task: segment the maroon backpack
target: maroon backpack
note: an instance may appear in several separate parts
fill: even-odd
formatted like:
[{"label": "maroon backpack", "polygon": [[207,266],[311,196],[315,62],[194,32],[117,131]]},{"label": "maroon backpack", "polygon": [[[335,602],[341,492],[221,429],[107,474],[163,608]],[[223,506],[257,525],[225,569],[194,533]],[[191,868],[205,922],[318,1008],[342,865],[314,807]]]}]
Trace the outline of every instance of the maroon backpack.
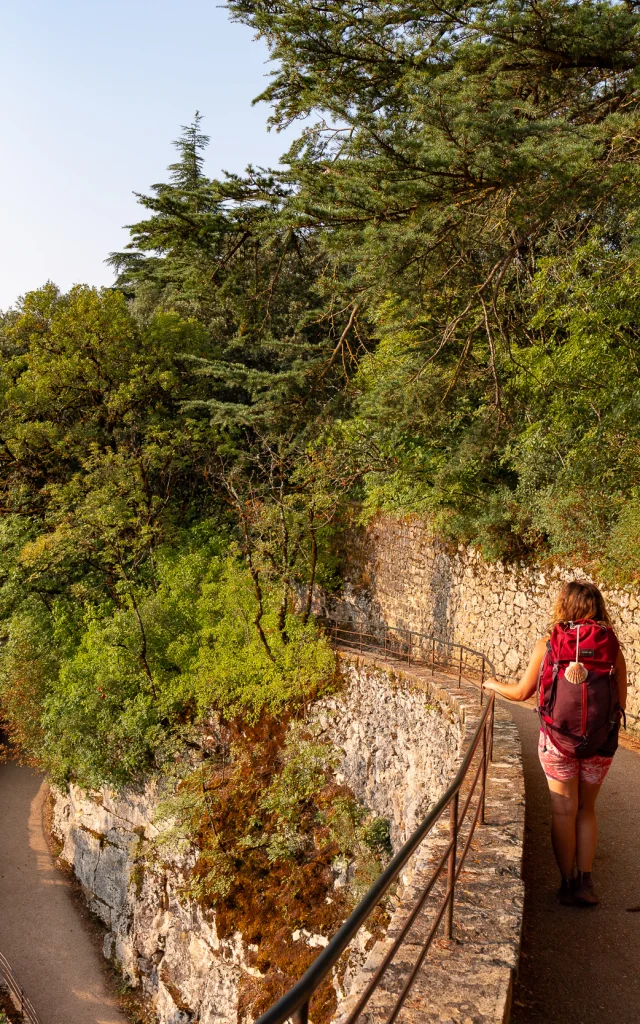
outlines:
[{"label": "maroon backpack", "polygon": [[619,646],[615,633],[600,623],[587,619],[555,626],[547,643],[547,651],[541,667],[538,682],[537,702],[542,730],[559,750],[571,757],[585,758],[598,754],[605,756],[613,755],[617,747],[620,718],[624,714],[619,703],[615,667]]}]

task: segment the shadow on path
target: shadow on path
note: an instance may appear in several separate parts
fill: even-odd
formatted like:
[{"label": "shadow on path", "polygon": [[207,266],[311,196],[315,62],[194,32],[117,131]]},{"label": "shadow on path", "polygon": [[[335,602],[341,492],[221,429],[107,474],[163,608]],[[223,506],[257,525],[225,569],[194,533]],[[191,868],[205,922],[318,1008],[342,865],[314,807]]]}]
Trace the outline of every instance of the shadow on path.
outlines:
[{"label": "shadow on path", "polygon": [[10,762],[0,765],[0,949],[8,959],[44,1024],[125,1024],[126,1019],[118,1008],[116,997],[109,992],[103,961],[74,902],[69,881],[55,866],[48,849],[42,825],[42,816],[46,787],[41,777],[29,769]]},{"label": "shadow on path", "polygon": [[554,901],[559,878],[550,843],[550,804],[547,785],[537,757],[538,718],[530,706],[509,704],[521,736],[526,788],[526,833],[524,859],[525,898],[524,931],[519,977],[515,986],[512,1024],[636,1024],[640,1021],[640,755],[620,748],[598,799],[600,841],[593,874],[602,903],[594,909],[564,908]]}]

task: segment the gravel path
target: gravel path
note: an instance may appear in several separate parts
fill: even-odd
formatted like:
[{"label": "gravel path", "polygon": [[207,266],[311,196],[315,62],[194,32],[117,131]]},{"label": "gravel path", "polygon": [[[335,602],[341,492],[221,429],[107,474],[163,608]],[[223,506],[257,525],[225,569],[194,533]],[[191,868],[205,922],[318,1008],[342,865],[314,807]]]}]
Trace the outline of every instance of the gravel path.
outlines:
[{"label": "gravel path", "polygon": [[126,1019],[119,1010],[116,996],[111,993],[103,959],[80,909],[75,903],[70,882],[55,866],[48,849],[43,829],[42,816],[46,787],[41,778],[29,769],[11,762],[0,765],[0,949],[8,959],[44,1024],[126,1024]]},{"label": "gravel path", "polygon": [[549,840],[550,806],[547,786],[537,757],[538,719],[530,706],[510,704],[522,741],[527,803],[524,869],[526,891],[522,953],[519,977],[515,987],[512,1024],[637,1024],[640,1019],[640,754],[628,749],[619,749],[598,800],[600,839],[593,875],[602,902],[598,908],[588,909],[560,907],[553,899],[559,879]]}]

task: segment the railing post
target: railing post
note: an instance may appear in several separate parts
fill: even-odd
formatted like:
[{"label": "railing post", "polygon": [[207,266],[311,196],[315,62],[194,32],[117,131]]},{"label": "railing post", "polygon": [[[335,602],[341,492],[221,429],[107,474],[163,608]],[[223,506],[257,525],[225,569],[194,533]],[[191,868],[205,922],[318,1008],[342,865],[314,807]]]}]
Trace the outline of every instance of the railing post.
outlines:
[{"label": "railing post", "polygon": [[447,894],[448,898],[447,914],[445,920],[445,938],[449,940],[453,938],[453,921],[455,878],[457,851],[458,825],[459,793],[456,792],[450,803],[450,816],[449,837],[452,845],[448,860]]},{"label": "railing post", "polygon": [[485,823],[485,810],[486,786],[488,758],[487,727],[489,723],[489,715],[483,727],[482,738],[482,771],[481,775],[482,779],[481,795],[480,797],[481,801],[480,822],[483,826]]},{"label": "railing post", "polygon": [[458,687],[461,687],[462,674],[463,662],[463,649],[461,645],[460,650],[459,668],[458,681]]},{"label": "railing post", "polygon": [[483,691],[485,676],[485,658],[483,654],[482,659],[481,677],[480,696],[480,706],[484,705],[483,704]]},{"label": "railing post", "polygon": [[388,631],[386,626],[385,624],[384,637],[384,647],[385,657],[387,654],[387,647]]},{"label": "railing post", "polygon": [[300,1009],[296,1011],[292,1014],[292,1018],[293,1024],[308,1024],[309,1008],[309,1004],[307,1001]]},{"label": "railing post", "polygon": [[411,630],[408,630],[408,664],[410,667],[411,663],[412,643],[412,634]]}]

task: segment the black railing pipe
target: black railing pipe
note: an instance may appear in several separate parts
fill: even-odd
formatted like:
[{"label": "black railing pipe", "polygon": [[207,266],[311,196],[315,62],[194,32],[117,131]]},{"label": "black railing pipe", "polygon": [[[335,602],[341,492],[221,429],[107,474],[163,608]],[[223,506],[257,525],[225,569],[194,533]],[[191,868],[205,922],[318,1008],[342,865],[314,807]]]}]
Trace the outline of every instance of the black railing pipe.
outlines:
[{"label": "black railing pipe", "polygon": [[3,982],[16,1008],[20,1014],[22,1021],[30,1022],[28,1024],[41,1024],[40,1020],[30,1000],[26,995],[19,982],[11,966],[5,956],[0,952],[0,978]]}]

